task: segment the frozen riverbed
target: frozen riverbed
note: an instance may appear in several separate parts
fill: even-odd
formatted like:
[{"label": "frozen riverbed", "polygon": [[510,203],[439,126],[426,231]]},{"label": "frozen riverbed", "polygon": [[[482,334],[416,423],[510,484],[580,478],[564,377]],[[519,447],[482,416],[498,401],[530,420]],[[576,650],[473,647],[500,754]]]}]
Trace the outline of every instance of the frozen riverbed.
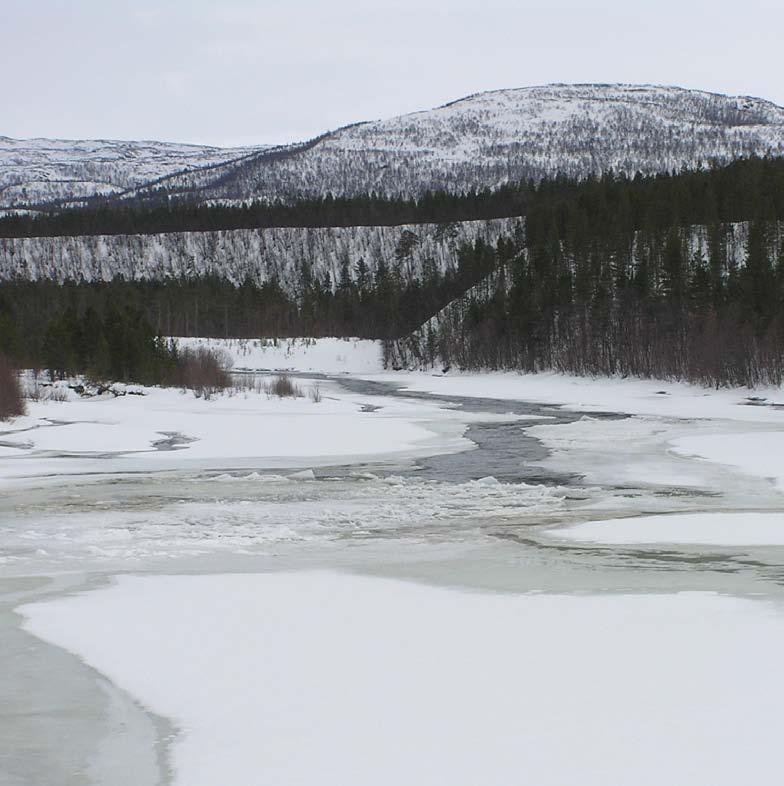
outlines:
[{"label": "frozen riverbed", "polygon": [[603,596],[479,594],[349,575],[301,572],[252,575],[123,577],[107,589],[22,609],[26,629],[77,654],[156,712],[174,719],[180,732],[171,756],[175,782],[195,786],[232,783],[428,785],[583,784],[725,784],[774,782],[784,724],[779,709],[784,698],[784,680],[776,679],[784,638],[784,617],[771,605],[707,594]]},{"label": "frozen riverbed", "polygon": [[689,774],[688,783],[773,782],[775,739],[783,730],[770,709],[782,699],[784,680],[758,654],[781,651],[784,568],[784,507],[775,447],[784,432],[784,412],[744,395],[653,383],[605,383],[499,375],[482,378],[382,374],[363,359],[361,374],[321,379],[322,401],[282,401],[249,395],[204,402],[174,393],[42,404],[0,436],[0,568],[0,667],[9,678],[0,684],[0,784],[283,783],[394,783],[662,783]]}]

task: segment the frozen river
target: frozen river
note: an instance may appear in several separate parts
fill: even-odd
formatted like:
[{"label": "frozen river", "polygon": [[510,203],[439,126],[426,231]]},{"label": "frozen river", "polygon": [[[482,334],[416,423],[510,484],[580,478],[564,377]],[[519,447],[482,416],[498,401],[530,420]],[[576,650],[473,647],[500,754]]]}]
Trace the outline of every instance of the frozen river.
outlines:
[{"label": "frozen river", "polygon": [[[685,783],[724,783],[754,771],[757,783],[774,782],[772,741],[784,728],[761,697],[784,697],[783,677],[765,667],[784,643],[784,504],[775,477],[700,456],[693,443],[735,437],[735,443],[780,433],[775,411],[756,421],[632,413],[596,406],[589,413],[510,397],[403,391],[389,381],[344,377],[321,382],[337,406],[350,401],[358,427],[386,414],[401,431],[413,422],[431,436],[401,445],[310,456],[277,446],[268,456],[208,456],[157,450],[153,463],[143,451],[72,451],[24,443],[25,455],[12,454],[0,502],[0,782],[7,786],[94,784],[155,784],[242,783],[555,783],[574,774],[556,751],[570,752],[586,783],[674,782],[666,763],[639,775],[641,758],[663,750],[674,768],[695,768]],[[740,714],[757,713],[759,734],[739,744]],[[429,739],[425,750],[385,755],[393,741],[409,743]],[[193,659],[200,668],[175,691],[173,673]],[[278,666],[276,681],[254,671],[261,661]],[[757,665],[759,682],[746,682],[759,647],[768,649]],[[673,650],[689,649],[658,674],[651,664],[668,663]],[[204,664],[199,657],[215,638],[223,643]],[[324,776],[302,765],[305,746]],[[597,728],[589,734],[574,725],[594,718]],[[204,690],[204,707],[193,700],[193,684]],[[633,741],[618,738],[623,727],[635,730]],[[690,747],[676,741],[698,728]],[[204,708],[221,722],[204,726]],[[222,673],[245,674],[238,686]],[[679,705],[690,684],[694,701]],[[395,691],[375,693],[390,678]],[[265,756],[254,762],[252,751],[261,744]],[[213,744],[209,762],[196,754]],[[715,745],[715,766],[704,763]]]}]

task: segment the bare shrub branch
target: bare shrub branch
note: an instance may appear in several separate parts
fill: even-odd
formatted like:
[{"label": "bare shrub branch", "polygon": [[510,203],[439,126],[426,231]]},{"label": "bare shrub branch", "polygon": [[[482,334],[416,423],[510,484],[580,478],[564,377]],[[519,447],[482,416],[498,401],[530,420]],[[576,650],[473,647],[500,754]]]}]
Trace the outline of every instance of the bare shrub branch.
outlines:
[{"label": "bare shrub branch", "polygon": [[227,353],[201,347],[193,349],[189,348],[180,351],[177,366],[177,383],[187,389],[193,390],[196,396],[208,399],[213,395],[230,387],[232,383],[230,371],[231,365],[231,360]]},{"label": "bare shrub branch", "polygon": [[290,397],[295,398],[303,396],[302,390],[296,385],[292,381],[288,375],[282,374],[277,376],[269,383],[268,390],[270,394],[281,398]]}]

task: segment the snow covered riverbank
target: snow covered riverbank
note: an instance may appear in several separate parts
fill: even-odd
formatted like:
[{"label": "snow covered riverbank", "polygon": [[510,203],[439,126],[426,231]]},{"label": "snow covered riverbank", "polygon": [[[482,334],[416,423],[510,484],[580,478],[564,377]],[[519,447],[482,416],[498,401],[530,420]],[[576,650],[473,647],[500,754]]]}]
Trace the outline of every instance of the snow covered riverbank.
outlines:
[{"label": "snow covered riverbank", "polygon": [[526,373],[506,372],[430,374],[404,371],[382,373],[372,378],[392,382],[409,391],[444,395],[534,401],[558,405],[570,410],[590,413],[599,411],[620,412],[635,415],[687,418],[724,418],[749,422],[784,422],[784,392],[779,388],[762,388],[753,390],[738,388],[717,390],[687,383],[652,379],[609,377],[582,377],[554,372]]},{"label": "snow covered riverbank", "polygon": [[390,383],[412,392],[448,396],[541,402],[588,413],[601,411],[661,417],[699,419],[716,418],[749,422],[784,423],[784,391],[780,388],[738,388],[717,390],[687,383],[664,380],[614,377],[582,377],[554,372],[527,373],[511,372],[452,372],[392,371],[383,369],[382,342],[358,339],[330,338],[259,339],[255,340],[179,338],[182,347],[205,347],[225,353],[239,371],[279,371],[318,372],[326,374],[355,374],[375,381]]},{"label": "snow covered riverbank", "polygon": [[[67,401],[30,402],[27,415],[0,426],[0,478],[6,480],[92,472],[157,471],[184,468],[304,468],[402,456],[422,456],[471,449],[474,445],[462,436],[470,422],[519,419],[511,416],[478,415],[444,407],[437,402],[393,397],[354,395],[329,382],[298,379],[303,395],[295,398],[280,398],[254,390],[227,391],[208,400],[178,389],[138,388],[139,395],[114,396],[110,393],[85,399],[73,396]],[[318,401],[311,395],[318,385]]]}]

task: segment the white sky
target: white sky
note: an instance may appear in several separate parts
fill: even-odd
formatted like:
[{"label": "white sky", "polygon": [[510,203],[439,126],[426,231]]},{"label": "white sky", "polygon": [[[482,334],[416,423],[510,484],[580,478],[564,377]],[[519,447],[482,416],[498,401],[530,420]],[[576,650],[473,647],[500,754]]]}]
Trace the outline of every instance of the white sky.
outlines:
[{"label": "white sky", "polygon": [[507,0],[378,0],[290,0],[283,2],[240,0],[168,0],[0,0],[0,72],[3,76],[0,104],[0,136],[25,137],[156,139],[225,145],[296,141],[348,123],[425,109],[480,90],[560,82],[648,82],[759,96],[784,105],[783,49],[784,1],[761,0],[698,2],[694,0],[600,0],[596,2]]}]

